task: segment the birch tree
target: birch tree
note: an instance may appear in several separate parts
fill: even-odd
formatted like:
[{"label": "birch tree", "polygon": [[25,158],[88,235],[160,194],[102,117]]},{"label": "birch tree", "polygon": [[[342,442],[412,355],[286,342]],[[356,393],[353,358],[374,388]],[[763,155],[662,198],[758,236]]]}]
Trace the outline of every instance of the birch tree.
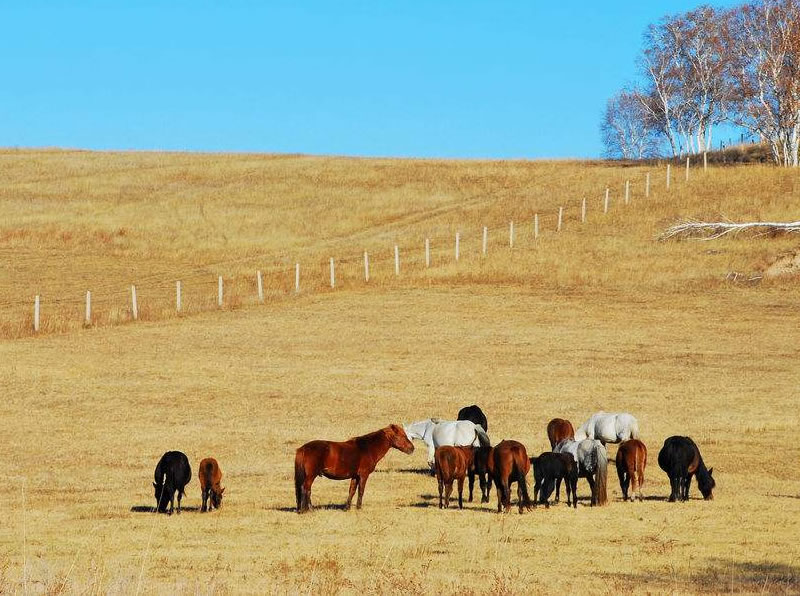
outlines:
[{"label": "birch tree", "polygon": [[606,157],[620,157],[624,159],[640,159],[657,155],[659,146],[658,130],[654,127],[647,111],[639,100],[637,93],[627,90],[622,90],[608,100],[600,129]]}]

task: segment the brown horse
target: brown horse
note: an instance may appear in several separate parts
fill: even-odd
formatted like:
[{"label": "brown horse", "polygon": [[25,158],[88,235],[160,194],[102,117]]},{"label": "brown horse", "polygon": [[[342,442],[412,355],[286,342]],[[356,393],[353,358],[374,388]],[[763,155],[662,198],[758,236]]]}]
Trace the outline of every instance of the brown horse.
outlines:
[{"label": "brown horse", "polygon": [[510,484],[514,482],[518,483],[518,501],[520,515],[525,508],[531,509],[531,503],[529,498],[526,480],[526,476],[530,468],[530,463],[525,446],[514,440],[504,440],[491,449],[488,459],[488,470],[495,483],[498,499],[498,513],[504,507],[506,512],[510,510],[511,505]]},{"label": "brown horse", "polygon": [[458,499],[459,509],[463,509],[463,488],[467,473],[474,468],[475,458],[474,460],[475,448],[470,446],[441,446],[436,449],[434,458],[435,464],[435,472],[438,484],[439,498],[439,508],[448,508],[454,481],[458,483]]},{"label": "brown horse", "polygon": [[647,461],[647,449],[644,443],[637,439],[631,439],[621,443],[616,454],[616,467],[623,496],[623,500],[628,500],[628,488],[630,483],[633,494],[631,498],[632,502],[638,494],[640,502],[642,499],[641,488],[644,482],[644,472]]},{"label": "brown horse", "polygon": [[201,490],[202,501],[201,512],[210,511],[212,508],[219,509],[221,505],[223,494],[225,489],[220,485],[222,474],[216,459],[212,458],[204,458],[199,465],[199,478]]},{"label": "brown horse", "polygon": [[377,464],[392,447],[408,454],[414,452],[414,447],[401,426],[394,424],[380,430],[342,442],[316,440],[305,444],[296,451],[295,464],[295,481],[297,512],[302,513],[312,509],[311,496],[311,487],[316,477],[321,475],[327,478],[337,480],[351,479],[350,488],[345,508],[349,509],[355,492],[358,487],[357,508],[361,508],[363,495],[368,477],[374,470]]},{"label": "brown horse", "polygon": [[561,440],[568,439],[574,439],[575,432],[572,424],[568,420],[559,418],[554,418],[547,424],[547,434],[551,447],[551,451]]}]

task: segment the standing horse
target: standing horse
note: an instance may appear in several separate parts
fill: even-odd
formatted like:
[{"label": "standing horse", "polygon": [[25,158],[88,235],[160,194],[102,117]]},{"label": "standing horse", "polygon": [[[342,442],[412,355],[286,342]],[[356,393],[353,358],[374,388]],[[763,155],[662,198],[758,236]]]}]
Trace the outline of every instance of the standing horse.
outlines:
[{"label": "standing horse", "polygon": [[484,431],[488,432],[488,422],[485,415],[477,405],[471,405],[460,409],[457,416],[457,420],[468,420],[482,427]]},{"label": "standing horse", "polygon": [[692,476],[697,475],[697,484],[705,500],[713,499],[713,490],[715,486],[715,481],[712,476],[713,468],[706,468],[698,447],[691,438],[683,436],[672,436],[665,440],[664,444],[658,455],[659,467],[666,472],[670,480],[671,487],[670,502],[678,500],[688,501]]},{"label": "standing horse", "polygon": [[534,503],[544,504],[549,508],[549,497],[557,486],[557,496],[560,489],[560,484],[563,479],[566,485],[567,499],[567,504],[577,507],[576,491],[578,475],[577,465],[572,455],[565,453],[544,452],[539,457],[529,459],[533,467],[535,484],[534,489]]},{"label": "standing horse", "polygon": [[639,432],[638,421],[631,414],[625,413],[610,414],[602,411],[593,415],[576,430],[574,438],[577,442],[586,439],[596,439],[604,443],[617,443],[631,438],[639,439]]},{"label": "standing horse", "polygon": [[555,453],[570,453],[578,464],[578,476],[586,478],[591,490],[591,505],[605,505],[607,501],[607,450],[600,440],[585,439],[581,441],[567,439],[562,441],[553,449]]},{"label": "standing horse", "polygon": [[221,486],[222,473],[220,468],[216,459],[209,457],[200,461],[198,474],[201,490],[202,503],[201,512],[209,511],[213,508],[218,510],[221,506],[222,499],[225,488]]},{"label": "standing horse", "polygon": [[178,506],[177,511],[179,515],[181,511],[181,500],[185,493],[185,486],[191,481],[191,468],[187,456],[179,451],[168,451],[163,454],[155,469],[153,486],[158,512],[167,513],[167,507],[169,503],[169,515],[174,511],[175,494],[177,493]]},{"label": "standing horse", "polygon": [[560,418],[554,418],[547,424],[547,434],[550,442],[551,450],[561,441],[565,439],[574,439],[575,433],[573,426],[568,420]]},{"label": "standing horse", "polygon": [[633,494],[630,500],[634,501],[638,493],[639,500],[642,500],[641,488],[644,482],[644,472],[647,461],[647,449],[644,443],[637,439],[631,439],[621,443],[616,455],[616,467],[621,489],[623,496],[623,500],[627,501],[629,484],[631,484]]},{"label": "standing horse", "polygon": [[439,495],[439,508],[449,508],[449,502],[453,487],[453,482],[457,480],[458,488],[458,501],[459,509],[463,509],[463,493],[464,481],[469,470],[474,467],[474,447],[464,447],[442,446],[435,451],[435,472],[437,480]]},{"label": "standing horse", "polygon": [[392,447],[410,455],[415,449],[401,426],[393,424],[383,429],[342,442],[318,440],[312,441],[297,449],[295,460],[295,483],[297,512],[302,513],[312,509],[311,496],[311,487],[316,477],[321,475],[327,478],[337,480],[351,479],[349,493],[345,508],[349,510],[356,488],[358,489],[357,509],[361,508],[363,495],[368,477],[374,470],[377,464]]},{"label": "standing horse", "polygon": [[503,440],[490,451],[488,459],[488,466],[489,472],[495,483],[498,499],[498,514],[504,506],[506,512],[510,511],[511,503],[510,484],[517,481],[519,511],[521,515],[524,509],[531,509],[531,504],[527,490],[526,476],[530,468],[530,463],[525,446],[514,440]]}]

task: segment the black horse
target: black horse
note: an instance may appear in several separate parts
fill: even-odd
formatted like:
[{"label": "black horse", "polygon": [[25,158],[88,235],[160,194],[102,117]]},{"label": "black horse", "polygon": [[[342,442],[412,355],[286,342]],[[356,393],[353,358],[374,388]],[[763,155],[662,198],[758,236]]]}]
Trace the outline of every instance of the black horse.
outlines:
[{"label": "black horse", "polygon": [[153,484],[158,513],[166,513],[168,504],[170,505],[169,513],[173,513],[174,507],[175,493],[178,493],[178,514],[181,510],[181,501],[185,487],[191,481],[191,468],[187,457],[184,453],[177,451],[168,451],[161,457],[154,471],[154,480]]},{"label": "black horse", "polygon": [[460,409],[458,413],[457,420],[467,420],[473,422],[473,423],[482,427],[484,431],[488,432],[488,422],[486,417],[480,408],[476,405],[472,405]]},{"label": "black horse", "polygon": [[571,454],[563,453],[544,452],[539,457],[530,458],[534,474],[534,502],[538,502],[549,508],[549,497],[556,488],[556,502],[559,502],[560,487],[562,480],[565,480],[568,506],[577,507],[576,491],[578,478],[578,467]]},{"label": "black horse", "polygon": [[679,500],[688,501],[692,476],[697,475],[698,486],[705,500],[713,499],[712,492],[715,487],[715,481],[712,476],[713,468],[706,468],[698,447],[691,438],[683,436],[672,436],[665,440],[664,444],[658,455],[658,462],[660,467],[669,477],[671,486],[670,503]]}]

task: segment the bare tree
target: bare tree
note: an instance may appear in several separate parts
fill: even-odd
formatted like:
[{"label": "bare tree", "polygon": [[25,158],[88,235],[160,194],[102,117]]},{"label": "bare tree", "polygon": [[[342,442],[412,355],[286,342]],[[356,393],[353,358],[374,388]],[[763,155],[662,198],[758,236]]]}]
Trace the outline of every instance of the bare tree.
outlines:
[{"label": "bare tree", "polygon": [[800,0],[758,0],[744,5],[729,12],[730,26],[729,48],[736,60],[734,75],[736,87],[736,107],[733,117],[734,122],[756,134],[769,143],[776,162],[787,166],[798,166],[798,149],[800,145]]},{"label": "bare tree", "polygon": [[603,120],[600,127],[606,157],[620,157],[626,159],[639,159],[657,155],[659,146],[658,129],[654,127],[649,115],[640,101],[636,92],[622,90],[608,100]]}]

